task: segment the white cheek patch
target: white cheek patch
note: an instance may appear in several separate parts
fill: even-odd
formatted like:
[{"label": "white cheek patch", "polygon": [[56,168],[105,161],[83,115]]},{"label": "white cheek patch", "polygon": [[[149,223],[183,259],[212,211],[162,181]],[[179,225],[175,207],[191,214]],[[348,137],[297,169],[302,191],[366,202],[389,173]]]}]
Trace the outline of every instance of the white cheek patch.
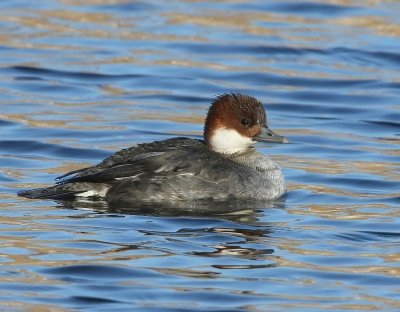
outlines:
[{"label": "white cheek patch", "polygon": [[256,143],[250,138],[242,135],[235,130],[229,129],[220,128],[213,132],[210,140],[210,144],[213,150],[219,153],[226,154],[230,154],[243,153],[248,149],[250,145]]}]

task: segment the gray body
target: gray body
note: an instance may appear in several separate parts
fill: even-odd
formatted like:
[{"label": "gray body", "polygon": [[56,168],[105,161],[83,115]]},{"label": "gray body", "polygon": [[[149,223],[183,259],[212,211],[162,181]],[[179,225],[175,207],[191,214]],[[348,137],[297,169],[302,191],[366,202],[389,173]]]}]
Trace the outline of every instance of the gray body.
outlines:
[{"label": "gray body", "polygon": [[24,191],[19,195],[31,198],[75,199],[88,198],[105,200],[111,203],[136,203],[140,201],[149,202],[211,200],[225,200],[229,199],[250,200],[274,200],[282,196],[286,190],[284,179],[280,167],[269,158],[251,148],[244,153],[236,155],[223,155],[210,150],[203,141],[186,138],[175,138],[166,140],[143,144],[119,151],[95,166],[71,172],[63,176],[57,185],[51,187]]}]

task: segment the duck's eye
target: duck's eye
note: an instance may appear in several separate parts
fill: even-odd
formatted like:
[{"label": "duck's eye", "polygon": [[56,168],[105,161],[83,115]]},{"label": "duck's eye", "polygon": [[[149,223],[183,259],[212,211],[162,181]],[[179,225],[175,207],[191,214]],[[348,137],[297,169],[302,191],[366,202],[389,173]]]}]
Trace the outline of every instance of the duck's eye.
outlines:
[{"label": "duck's eye", "polygon": [[244,118],[242,119],[241,120],[241,124],[244,126],[249,126],[251,122],[249,119]]}]

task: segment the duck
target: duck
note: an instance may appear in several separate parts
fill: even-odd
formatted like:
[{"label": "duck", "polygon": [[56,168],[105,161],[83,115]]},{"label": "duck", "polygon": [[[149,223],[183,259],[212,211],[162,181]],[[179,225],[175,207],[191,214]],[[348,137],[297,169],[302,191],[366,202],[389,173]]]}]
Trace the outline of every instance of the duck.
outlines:
[{"label": "duck", "polygon": [[52,186],[21,191],[17,195],[32,199],[51,199],[69,201],[89,200],[93,201],[100,200],[110,203],[131,204],[140,201],[151,203],[168,203],[182,201],[210,200],[214,201],[235,200],[249,200],[272,201],[279,199],[286,193],[286,183],[280,166],[269,157],[257,151],[255,147],[256,142],[288,143],[286,138],[274,132],[269,128],[266,114],[263,104],[252,96],[239,93],[226,93],[216,97],[212,102],[205,119],[203,140],[184,137],[178,137],[136,145],[119,151],[95,165],[66,173],[56,179],[56,183]]}]

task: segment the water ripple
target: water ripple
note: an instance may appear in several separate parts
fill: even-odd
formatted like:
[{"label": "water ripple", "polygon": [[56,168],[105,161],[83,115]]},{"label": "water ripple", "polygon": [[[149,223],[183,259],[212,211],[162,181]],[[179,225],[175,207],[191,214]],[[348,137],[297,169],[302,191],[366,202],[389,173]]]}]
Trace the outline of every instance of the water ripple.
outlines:
[{"label": "water ripple", "polygon": [[[2,241],[0,284],[0,310],[171,311],[342,311],[361,310],[400,311],[398,255],[400,187],[400,142],[398,18],[399,5],[392,1],[347,2],[297,1],[151,1],[18,1],[0,1],[0,52],[0,122],[2,138],[0,142],[0,230]],[[289,191],[281,202],[271,204],[235,203],[171,206],[166,204],[129,207],[98,202],[76,202],[34,201],[15,196],[18,190],[50,184],[61,174],[97,163],[114,151],[142,142],[158,140],[180,135],[201,138],[207,106],[215,96],[225,92],[242,92],[254,95],[265,104],[271,127],[289,138],[290,144],[280,145],[257,144],[258,151],[269,155],[283,167]]]}]

